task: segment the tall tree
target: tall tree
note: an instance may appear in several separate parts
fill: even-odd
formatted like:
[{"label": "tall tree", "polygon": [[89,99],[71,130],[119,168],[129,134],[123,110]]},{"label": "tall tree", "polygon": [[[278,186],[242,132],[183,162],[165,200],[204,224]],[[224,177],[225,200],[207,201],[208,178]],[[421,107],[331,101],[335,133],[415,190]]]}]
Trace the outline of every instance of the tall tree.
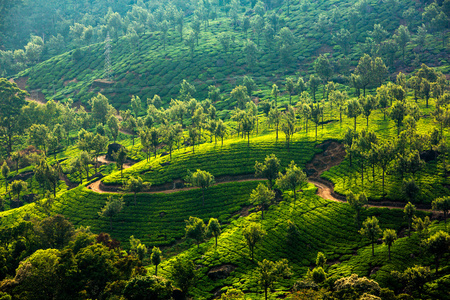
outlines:
[{"label": "tall tree", "polygon": [[368,203],[368,199],[364,193],[362,193],[356,196],[351,192],[347,195],[347,201],[351,207],[355,210],[356,214],[355,219],[358,227],[360,223],[360,217],[361,211],[365,208]]},{"label": "tall tree", "polygon": [[280,160],[273,154],[266,156],[265,161],[261,163],[257,161],[255,163],[255,176],[259,176],[263,177],[267,179],[269,183],[269,187],[272,188],[273,184],[273,182],[276,178],[278,174],[280,166]]},{"label": "tall tree", "polygon": [[391,260],[391,247],[397,238],[397,234],[395,230],[393,229],[387,229],[383,231],[383,243],[388,246],[388,250],[389,260]]},{"label": "tall tree", "polygon": [[251,258],[253,262],[254,260],[254,249],[257,243],[261,241],[264,237],[266,235],[266,231],[263,229],[259,223],[252,223],[243,228],[243,235],[247,244],[249,247],[251,254]]},{"label": "tall tree", "polygon": [[136,194],[148,189],[151,185],[150,183],[144,183],[141,177],[138,176],[137,178],[133,176],[132,177],[131,176],[123,187],[124,191],[133,193],[134,197],[134,205],[136,205]]},{"label": "tall tree", "polygon": [[100,93],[99,93],[94,97],[89,100],[89,104],[91,107],[92,112],[92,116],[96,124],[106,124],[107,121],[111,115],[114,115],[115,110],[112,105],[109,104],[109,100],[105,96]]},{"label": "tall tree", "polygon": [[275,262],[270,261],[265,258],[262,262],[258,262],[258,281],[262,286],[264,288],[265,300],[269,299],[268,298],[268,289],[272,287],[275,282],[280,279],[291,275],[291,271],[288,264],[288,261],[285,259]]},{"label": "tall tree", "polygon": [[257,188],[253,190],[250,196],[250,202],[261,207],[261,211],[262,213],[261,218],[264,219],[264,210],[274,201],[275,197],[275,192],[271,190],[265,185],[261,183],[259,184],[258,184]]},{"label": "tall tree", "polygon": [[251,101],[248,91],[246,86],[242,85],[239,85],[232,90],[230,95],[233,100],[235,100],[239,109],[244,109],[246,105],[247,102]]},{"label": "tall tree", "polygon": [[410,40],[410,33],[407,26],[401,25],[396,30],[394,37],[398,44],[402,49],[402,52],[403,62],[405,58],[405,50],[406,46]]},{"label": "tall tree", "polygon": [[8,177],[10,173],[10,169],[6,162],[7,161],[4,161],[1,167],[1,173],[4,179],[5,183],[5,187],[6,193],[8,190]]},{"label": "tall tree", "polygon": [[215,245],[217,249],[217,244],[218,236],[220,235],[221,231],[221,227],[218,219],[212,218],[210,218],[210,219],[207,226],[207,232],[215,237]]},{"label": "tall tree", "polygon": [[410,236],[411,232],[411,226],[412,220],[416,212],[416,207],[410,202],[408,202],[405,206],[403,211],[408,224],[408,236]]},{"label": "tall tree", "polygon": [[293,191],[294,197],[294,206],[295,208],[296,196],[296,188],[307,182],[307,177],[305,173],[296,165],[294,161],[291,161],[291,162],[287,169],[286,170],[286,174],[284,174],[284,175],[280,173],[278,174],[278,178],[276,182],[278,186],[282,189],[289,189]]},{"label": "tall tree", "polygon": [[374,216],[372,218],[368,217],[363,223],[363,227],[359,230],[359,233],[365,236],[371,241],[372,249],[372,256],[374,256],[374,245],[379,236],[382,232],[380,227],[378,223],[378,219]]},{"label": "tall tree", "polygon": [[152,250],[151,257],[151,261],[154,266],[155,264],[155,276],[157,276],[158,265],[161,263],[162,257],[162,253],[160,249],[158,247],[154,246]]},{"label": "tall tree", "polygon": [[364,54],[364,55],[365,56],[361,57],[355,70],[355,73],[360,76],[361,82],[361,86],[363,89],[363,96],[365,97],[366,93],[366,89],[369,84],[373,81],[373,66],[372,59],[368,54]]},{"label": "tall tree", "polygon": [[123,178],[123,167],[127,158],[128,154],[126,149],[125,147],[121,147],[117,152],[113,152],[113,157],[116,162],[117,167],[120,168],[121,174],[121,178]]},{"label": "tall tree", "polygon": [[442,211],[444,215],[444,220],[446,224],[446,222],[447,216],[450,209],[450,197],[448,196],[444,196],[446,197],[441,197],[434,200],[433,199],[432,206],[433,210],[440,211]]},{"label": "tall tree", "polygon": [[315,60],[314,65],[314,67],[315,71],[322,80],[322,81],[324,92],[325,95],[325,86],[331,77],[333,73],[332,67],[327,57],[323,55],[321,55]]},{"label": "tall tree", "polygon": [[186,224],[186,238],[190,238],[195,240],[197,244],[198,250],[199,248],[199,243],[203,241],[205,236],[206,230],[206,226],[203,221],[202,219],[190,216],[188,220],[185,220]]},{"label": "tall tree", "polygon": [[425,243],[429,252],[435,256],[435,268],[437,274],[439,270],[440,261],[442,257],[450,252],[450,235],[446,232],[440,230],[433,235],[425,241]]},{"label": "tall tree", "polygon": [[210,173],[206,171],[200,170],[199,169],[195,172],[190,174],[186,177],[185,181],[191,185],[194,186],[198,187],[202,189],[202,204],[204,207],[204,201],[205,191],[211,186],[215,184],[215,180],[213,175]]},{"label": "tall tree", "polygon": [[14,180],[11,184],[11,189],[12,193],[17,195],[17,203],[21,202],[20,201],[20,196],[22,192],[26,190],[28,185],[27,182],[20,180]]},{"label": "tall tree", "polygon": [[395,101],[392,106],[389,114],[392,119],[396,122],[397,130],[398,135],[400,135],[400,130],[404,119],[407,114],[407,107],[405,103],[400,101]]},{"label": "tall tree", "polygon": [[311,112],[310,117],[313,122],[315,125],[315,138],[317,142],[317,131],[318,125],[320,122],[320,116],[322,115],[323,111],[323,107],[318,103],[313,103],[311,106]]},{"label": "tall tree", "polygon": [[375,97],[371,95],[367,95],[366,97],[360,97],[359,102],[360,102],[360,106],[363,114],[366,118],[367,123],[366,124],[367,130],[369,127],[369,118],[372,112],[376,107],[377,104],[376,99]]},{"label": "tall tree", "polygon": [[268,118],[270,123],[275,125],[276,133],[276,142],[278,139],[278,135],[279,127],[280,121],[281,123],[282,114],[276,107],[272,107],[269,112],[269,118]]},{"label": "tall tree", "polygon": [[354,118],[354,129],[356,132],[356,122],[357,118],[361,113],[361,107],[359,101],[355,99],[352,99],[347,102],[347,107],[346,114],[348,118]]},{"label": "tall tree", "polygon": [[12,151],[13,146],[14,142],[14,137],[16,134],[21,132],[20,123],[20,118],[21,110],[26,104],[25,97],[28,93],[18,88],[16,84],[10,82],[4,78],[0,78],[0,125],[3,129],[0,133],[5,137],[6,141],[7,155],[9,156]]},{"label": "tall tree", "polygon": [[110,222],[110,230],[112,230],[112,221],[115,216],[120,213],[124,205],[123,197],[118,197],[108,196],[107,201],[105,205],[98,214],[102,217],[109,218]]},{"label": "tall tree", "polygon": [[382,142],[381,144],[375,145],[374,149],[377,155],[377,159],[379,167],[382,169],[382,191],[383,199],[385,196],[385,175],[389,165],[393,159],[394,150],[390,142]]},{"label": "tall tree", "polygon": [[311,74],[309,79],[308,84],[309,87],[313,96],[313,100],[315,104],[316,101],[316,93],[318,88],[320,84],[320,79],[312,74]]}]

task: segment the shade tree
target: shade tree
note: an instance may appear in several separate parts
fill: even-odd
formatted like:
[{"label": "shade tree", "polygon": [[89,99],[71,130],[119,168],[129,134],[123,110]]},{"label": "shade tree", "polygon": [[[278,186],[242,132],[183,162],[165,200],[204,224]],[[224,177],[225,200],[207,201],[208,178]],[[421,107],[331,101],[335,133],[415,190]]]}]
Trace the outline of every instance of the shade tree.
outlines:
[{"label": "shade tree", "polygon": [[134,199],[134,205],[136,205],[136,194],[149,189],[151,185],[151,183],[144,183],[141,177],[137,177],[131,176],[123,187],[124,192],[129,192],[133,193]]},{"label": "shade tree", "polygon": [[295,208],[295,203],[297,199],[296,189],[300,186],[307,182],[307,177],[305,173],[296,165],[292,160],[287,169],[285,174],[279,173],[276,182],[277,186],[284,190],[288,189],[293,191],[294,197],[294,206]]},{"label": "shade tree", "polygon": [[185,220],[186,224],[186,229],[185,227],[186,234],[186,238],[189,238],[195,240],[197,245],[197,249],[199,249],[199,243],[203,241],[205,237],[206,231],[206,226],[204,223],[202,219],[195,217],[190,216],[188,220]]},{"label": "shade tree", "polygon": [[256,244],[260,242],[266,235],[267,234],[265,230],[263,229],[259,223],[251,223],[245,227],[244,228],[242,232],[246,242],[249,247],[251,254],[251,258],[253,262],[254,260],[254,251]]},{"label": "shade tree", "polygon": [[441,259],[442,257],[450,252],[450,236],[447,232],[440,230],[434,234],[424,242],[427,247],[427,249],[435,258],[435,267],[436,273],[438,273]]},{"label": "shade tree", "polygon": [[158,247],[154,246],[152,250],[151,257],[150,256],[152,264],[155,265],[155,276],[157,276],[158,266],[161,262],[162,258],[162,253],[160,249]]},{"label": "shade tree", "polygon": [[185,179],[185,180],[189,185],[198,187],[202,189],[202,205],[204,206],[205,191],[210,187],[215,184],[215,180],[213,175],[210,173],[206,171],[197,169],[197,171],[193,173],[191,173],[188,169],[188,174]]},{"label": "shade tree", "polygon": [[379,236],[382,232],[380,227],[378,223],[379,223],[378,219],[374,216],[373,217],[369,217],[363,222],[363,226],[362,227],[359,231],[359,233],[365,236],[370,240],[372,247],[372,256],[374,256],[375,255],[374,250],[374,245]]},{"label": "shade tree", "polygon": [[408,202],[405,206],[403,212],[404,212],[404,216],[407,221],[408,225],[408,236],[410,236],[411,232],[411,226],[413,218],[416,212],[416,207],[410,202]]},{"label": "shade tree", "polygon": [[268,298],[268,290],[273,287],[273,284],[280,279],[287,277],[291,275],[291,271],[288,264],[288,261],[285,259],[275,262],[270,261],[265,258],[262,262],[258,262],[258,269],[257,271],[259,284],[263,287],[264,290],[265,300],[269,299]]},{"label": "shade tree", "polygon": [[0,78],[0,127],[4,129],[0,133],[6,140],[7,149],[7,156],[13,151],[13,147],[16,134],[20,133],[22,129],[20,125],[20,120],[21,110],[26,104],[25,97],[28,93],[18,88],[18,86],[14,83],[12,83],[5,78]]},{"label": "shade tree", "polygon": [[264,161],[265,162],[260,162],[256,161],[255,164],[255,176],[259,176],[267,179],[269,184],[269,187],[272,188],[273,186],[274,180],[277,178],[280,166],[280,161],[274,154],[269,155],[271,156],[267,155]]},{"label": "shade tree", "polygon": [[220,236],[221,231],[221,227],[218,219],[214,218],[210,218],[206,230],[208,234],[214,236],[215,240],[215,245],[217,249],[217,242],[219,234]]},{"label": "shade tree", "polygon": [[110,224],[110,230],[112,230],[112,224],[113,218],[119,214],[122,210],[125,205],[123,198],[124,197],[118,197],[108,196],[107,201],[105,205],[98,214],[99,214],[100,217],[109,218]]},{"label": "shade tree", "polygon": [[255,205],[259,205],[261,209],[262,214],[261,215],[261,219],[264,219],[264,210],[271,204],[272,204],[275,199],[275,192],[268,188],[265,184],[259,183],[255,190],[254,189],[250,195],[250,202]]},{"label": "shade tree", "polygon": [[444,215],[444,221],[446,222],[447,217],[450,209],[450,197],[446,196],[438,198],[432,201],[432,209],[438,211],[442,211]]},{"label": "shade tree", "polygon": [[397,239],[397,234],[395,230],[393,229],[385,229],[383,232],[383,243],[388,246],[388,252],[389,260],[391,260],[391,247]]},{"label": "shade tree", "polygon": [[349,192],[346,197],[346,199],[349,205],[354,209],[356,213],[355,218],[357,226],[359,226],[360,222],[360,216],[362,211],[367,205],[368,204],[368,200],[365,194],[366,193],[360,193],[362,194],[355,195],[351,192]]}]

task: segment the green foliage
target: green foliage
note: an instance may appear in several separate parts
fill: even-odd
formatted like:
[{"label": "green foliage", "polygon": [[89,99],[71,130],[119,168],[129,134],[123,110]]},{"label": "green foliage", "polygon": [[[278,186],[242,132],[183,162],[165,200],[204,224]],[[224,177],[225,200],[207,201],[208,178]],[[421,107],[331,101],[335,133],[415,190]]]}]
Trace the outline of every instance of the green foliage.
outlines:
[{"label": "green foliage", "polygon": [[257,243],[262,239],[263,239],[266,234],[266,230],[265,232],[258,223],[253,223],[244,228],[243,233],[245,239],[247,244],[250,248],[252,261],[254,260],[254,249]]},{"label": "green foliage", "polygon": [[221,227],[219,222],[220,221],[214,218],[211,218],[208,223],[207,228],[207,233],[214,236],[215,238],[216,246],[217,248],[217,239],[221,232]]},{"label": "green foliage", "polygon": [[262,206],[261,207],[261,219],[264,219],[264,210],[273,203],[273,202],[275,198],[275,192],[269,189],[265,184],[259,183],[257,187],[252,192],[250,195],[250,202],[256,205]]},{"label": "green foliage", "polygon": [[280,173],[278,174],[278,178],[276,181],[277,186],[278,186],[282,189],[289,189],[293,191],[294,197],[294,205],[297,198],[296,192],[296,188],[303,185],[307,181],[307,177],[305,173],[296,165],[294,161],[291,161],[290,165],[289,166],[286,171],[286,172],[285,176]]},{"label": "green foliage", "polygon": [[112,230],[112,219],[123,209],[124,203],[123,198],[118,198],[111,196],[109,196],[107,201],[105,205],[98,214],[102,217],[109,218],[110,220],[110,230]]},{"label": "green foliage", "polygon": [[190,216],[188,220],[184,221],[186,222],[186,238],[194,239],[195,240],[197,244],[197,248],[199,248],[199,244],[204,240],[206,232],[206,226],[203,221],[202,219]]},{"label": "green foliage", "polygon": [[263,288],[265,293],[265,299],[268,300],[267,290],[272,287],[273,283],[279,279],[285,277],[290,276],[291,272],[287,260],[285,259],[275,262],[270,261],[265,258],[262,262],[258,262],[258,281]]},{"label": "green foliage", "polygon": [[427,247],[429,252],[435,256],[435,260],[436,274],[439,270],[439,266],[440,260],[443,256],[444,255],[449,253],[450,249],[450,235],[447,233],[443,231],[439,231],[433,235],[425,241],[425,243]]},{"label": "green foliage", "polygon": [[196,271],[193,262],[188,260],[176,259],[172,267],[171,277],[175,285],[181,289],[185,294],[189,293],[191,287],[196,283],[197,277]]},{"label": "green foliage", "polygon": [[151,255],[151,261],[154,266],[155,264],[155,276],[157,276],[157,270],[158,266],[161,262],[162,258],[162,254],[160,249],[159,248],[155,246],[156,247],[153,247]]},{"label": "green foliage", "polygon": [[371,241],[372,247],[372,254],[374,257],[374,244],[378,237],[382,232],[380,227],[378,224],[378,219],[375,217],[371,217],[373,218],[368,218],[364,221],[362,226],[364,226],[360,229],[359,233],[365,236]]},{"label": "green foliage", "polygon": [[157,300],[163,300],[172,298],[172,292],[173,288],[170,281],[160,277],[152,276],[137,276],[128,281],[122,294],[128,299]]},{"label": "green foliage", "polygon": [[255,163],[255,171],[256,169],[255,175],[263,177],[267,179],[269,183],[269,185],[270,189],[273,185],[273,182],[278,174],[279,169],[280,165],[280,160],[274,155],[276,154],[271,154],[270,156],[266,156],[266,157],[263,164],[257,161]]}]

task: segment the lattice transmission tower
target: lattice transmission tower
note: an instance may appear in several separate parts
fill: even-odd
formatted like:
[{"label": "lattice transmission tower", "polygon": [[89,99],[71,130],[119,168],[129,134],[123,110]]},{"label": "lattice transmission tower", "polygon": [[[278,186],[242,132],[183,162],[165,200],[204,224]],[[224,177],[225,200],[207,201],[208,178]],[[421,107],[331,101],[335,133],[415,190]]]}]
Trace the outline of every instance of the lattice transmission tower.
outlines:
[{"label": "lattice transmission tower", "polygon": [[109,81],[111,81],[112,77],[111,58],[111,49],[112,49],[110,36],[109,31],[107,34],[105,46],[105,71],[106,79]]}]

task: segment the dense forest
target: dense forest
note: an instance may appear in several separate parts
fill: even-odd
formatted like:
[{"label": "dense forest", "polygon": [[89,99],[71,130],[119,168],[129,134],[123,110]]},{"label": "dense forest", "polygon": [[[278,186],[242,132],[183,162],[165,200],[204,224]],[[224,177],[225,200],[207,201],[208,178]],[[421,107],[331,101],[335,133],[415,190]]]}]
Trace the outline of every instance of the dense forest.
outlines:
[{"label": "dense forest", "polygon": [[0,299],[442,299],[450,299],[450,228],[447,219],[450,208],[450,82],[450,0],[437,1],[361,0],[322,1],[306,0],[136,0],[55,1],[1,0],[0,9],[0,107]]}]

